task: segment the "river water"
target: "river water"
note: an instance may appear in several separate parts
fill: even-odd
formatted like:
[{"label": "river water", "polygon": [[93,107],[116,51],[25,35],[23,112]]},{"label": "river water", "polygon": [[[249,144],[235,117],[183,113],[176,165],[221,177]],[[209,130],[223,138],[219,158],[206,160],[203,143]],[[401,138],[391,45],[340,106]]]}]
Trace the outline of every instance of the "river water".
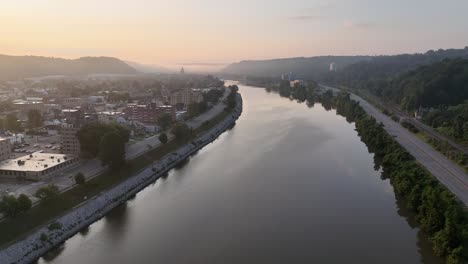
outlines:
[{"label": "river water", "polygon": [[433,257],[429,243],[414,225],[411,215],[406,211],[402,201],[397,200],[389,181],[381,179],[381,171],[375,169],[373,156],[359,139],[355,127],[333,111],[327,111],[318,103],[312,107],[289,100],[259,88],[239,86],[244,102],[244,111],[234,127],[188,160],[180,168],[170,171],[167,178],[160,179],[107,216],[68,240],[60,247],[40,259],[38,263],[172,263],[412,263],[442,263]]}]

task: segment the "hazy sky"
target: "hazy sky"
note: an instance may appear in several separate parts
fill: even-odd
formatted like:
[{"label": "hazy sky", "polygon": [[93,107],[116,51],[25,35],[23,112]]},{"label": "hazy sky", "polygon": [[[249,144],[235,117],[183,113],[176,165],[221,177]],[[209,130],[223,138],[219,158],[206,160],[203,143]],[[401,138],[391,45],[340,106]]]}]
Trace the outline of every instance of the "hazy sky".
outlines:
[{"label": "hazy sky", "polygon": [[209,64],[226,63],[247,59],[264,59],[281,57],[350,54],[391,54],[407,52],[419,52],[431,49],[468,47],[468,0],[289,0],[285,1],[273,0],[152,0],[0,0],[0,53],[15,55],[40,55],[73,58],[81,56],[115,56],[123,59],[152,64],[204,63]]}]

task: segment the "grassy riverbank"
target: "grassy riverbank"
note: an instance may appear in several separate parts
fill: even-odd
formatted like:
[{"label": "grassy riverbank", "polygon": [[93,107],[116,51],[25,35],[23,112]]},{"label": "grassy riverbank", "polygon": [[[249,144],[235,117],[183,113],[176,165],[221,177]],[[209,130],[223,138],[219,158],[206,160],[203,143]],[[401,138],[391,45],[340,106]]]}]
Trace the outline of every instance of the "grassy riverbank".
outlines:
[{"label": "grassy riverbank", "polygon": [[191,141],[199,135],[213,127],[226,117],[231,114],[231,107],[203,124],[198,128],[194,130],[189,138],[183,141],[173,140],[128,162],[125,167],[117,172],[106,172],[88,181],[85,185],[81,185],[74,188],[61,194],[56,198],[42,202],[32,208],[28,211],[17,216],[0,222],[0,247],[4,247],[15,241],[20,240],[27,236],[30,232],[47,224],[54,219],[60,216],[85,201],[84,197],[90,198],[98,194],[115,186],[125,180],[131,177],[165,155],[172,152],[181,146]]}]

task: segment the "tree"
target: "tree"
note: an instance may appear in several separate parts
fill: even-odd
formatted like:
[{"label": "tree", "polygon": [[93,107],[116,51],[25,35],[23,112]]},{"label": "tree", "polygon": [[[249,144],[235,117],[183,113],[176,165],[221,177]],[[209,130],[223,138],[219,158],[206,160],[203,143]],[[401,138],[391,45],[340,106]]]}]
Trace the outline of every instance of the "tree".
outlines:
[{"label": "tree", "polygon": [[101,123],[91,123],[85,125],[78,131],[77,136],[80,142],[81,150],[84,156],[88,156],[93,158],[99,155],[100,151],[100,144],[102,139],[104,135],[110,132],[114,132],[118,134],[122,139],[124,143],[128,142],[130,137],[130,131],[126,128],[116,123],[107,124]]},{"label": "tree", "polygon": [[80,185],[84,184],[86,180],[84,174],[80,172],[78,173],[74,176],[75,183],[79,185]]},{"label": "tree", "polygon": [[33,109],[32,109],[28,111],[28,127],[30,128],[34,128],[42,126],[42,116],[39,110]]},{"label": "tree", "polygon": [[178,123],[173,127],[172,132],[177,140],[181,140],[181,141],[186,139],[190,136],[191,132],[191,129],[184,123]]},{"label": "tree", "polygon": [[460,115],[455,118],[454,131],[454,136],[457,138],[462,138],[464,134],[464,120],[463,116],[460,116]]},{"label": "tree", "polygon": [[21,194],[17,199],[15,196],[9,195],[3,196],[1,201],[0,202],[0,212],[4,214],[5,216],[9,217],[13,217],[22,212],[24,212],[30,209],[32,205],[32,203],[30,199],[25,194]]},{"label": "tree", "polygon": [[20,210],[19,209],[18,201],[17,201],[16,197],[15,197],[11,195],[7,195],[3,196],[1,201],[0,204],[0,212],[1,212],[7,217],[12,217],[18,214]]},{"label": "tree", "polygon": [[198,103],[198,110],[200,114],[206,112],[208,109],[208,103],[205,101],[201,101],[203,102]]},{"label": "tree", "polygon": [[60,192],[58,186],[53,184],[50,184],[50,185],[43,187],[39,188],[34,195],[36,197],[40,199],[47,200],[51,199],[59,195]]},{"label": "tree", "polygon": [[5,124],[5,128],[13,132],[21,132],[22,130],[21,124],[19,123],[17,118],[15,114],[8,114],[6,117]]},{"label": "tree", "polygon": [[158,138],[161,143],[166,144],[168,142],[168,138],[166,134],[167,133],[161,133]]},{"label": "tree", "polygon": [[190,103],[187,108],[188,114],[190,117],[194,117],[198,115],[199,115],[200,111],[199,108],[199,104],[197,103]]},{"label": "tree", "polygon": [[447,263],[450,264],[459,264],[463,263],[463,247],[461,246],[457,248],[456,248],[448,255],[447,259]]},{"label": "tree", "polygon": [[219,98],[222,97],[223,93],[224,93],[224,89],[210,89],[204,96],[205,100],[208,102],[214,103],[218,102]]},{"label": "tree", "polygon": [[170,126],[172,122],[172,118],[170,114],[166,113],[164,113],[158,118],[157,123],[161,128],[164,132]]},{"label": "tree", "polygon": [[112,131],[105,134],[102,138],[99,146],[100,152],[99,156],[103,165],[109,165],[112,170],[116,170],[121,168],[125,163],[125,143],[121,136],[115,131]]},{"label": "tree", "polygon": [[24,212],[28,210],[32,207],[32,202],[27,195],[23,194],[22,194],[18,197],[17,202],[18,200],[18,207],[21,212]]}]

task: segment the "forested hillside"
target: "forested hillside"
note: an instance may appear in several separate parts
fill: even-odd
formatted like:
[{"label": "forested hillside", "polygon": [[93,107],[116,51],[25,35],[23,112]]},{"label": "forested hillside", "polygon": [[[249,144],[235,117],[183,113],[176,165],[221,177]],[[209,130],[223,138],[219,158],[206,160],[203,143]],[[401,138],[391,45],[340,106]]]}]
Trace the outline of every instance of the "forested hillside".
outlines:
[{"label": "forested hillside", "polygon": [[367,56],[319,56],[321,57],[297,58],[292,58],[268,60],[259,60],[243,61],[229,65],[221,72],[225,74],[245,76],[266,77],[278,77],[285,73],[294,72],[297,78],[306,79],[316,79],[329,71],[330,63],[335,63],[338,69],[357,62],[371,58]]},{"label": "forested hillside", "polygon": [[94,74],[131,74],[136,73],[136,70],[117,58],[105,57],[84,57],[77,59],[66,59],[35,56],[14,56],[0,55],[0,80],[9,80],[32,77],[37,77],[51,75],[70,75],[70,76]]},{"label": "forested hillside", "polygon": [[[369,92],[385,99],[389,99],[402,105],[403,108],[411,110],[420,106],[427,107],[443,104],[456,104],[460,103],[460,98],[456,98],[460,93],[460,78],[464,78],[463,69],[466,63],[456,60],[456,62],[442,61],[448,59],[457,59],[461,58],[468,59],[468,47],[461,49],[453,49],[433,51],[429,51],[423,54],[407,54],[391,56],[378,56],[366,61],[362,61],[348,66],[334,73],[329,73],[319,80],[339,85],[343,85],[350,88]],[[441,96],[438,98],[429,98],[434,96]],[[450,84],[444,83],[450,80]]]},{"label": "forested hillside", "polygon": [[389,100],[399,105],[406,110],[414,110],[420,107],[426,108],[447,105],[456,105],[464,102],[468,97],[468,60],[462,59],[455,59],[451,60],[447,59],[427,66],[423,66],[396,77],[388,77],[385,79],[373,79],[363,82],[361,89],[366,89],[384,100]]}]

